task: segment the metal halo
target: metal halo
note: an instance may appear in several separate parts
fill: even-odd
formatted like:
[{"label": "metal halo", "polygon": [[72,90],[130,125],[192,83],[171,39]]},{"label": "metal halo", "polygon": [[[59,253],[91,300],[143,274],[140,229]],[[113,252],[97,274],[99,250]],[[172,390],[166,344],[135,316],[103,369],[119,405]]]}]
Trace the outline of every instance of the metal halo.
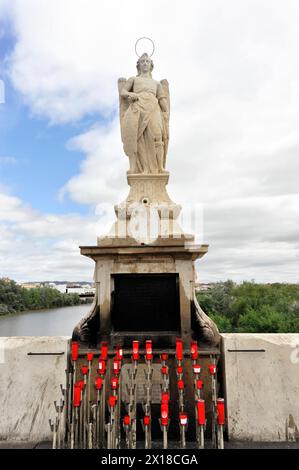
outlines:
[{"label": "metal halo", "polygon": [[142,39],[146,39],[150,41],[152,44],[153,49],[151,55],[148,56],[151,57],[152,57],[155,51],[155,47],[154,43],[150,38],[146,37],[142,37],[138,39],[135,44],[135,51],[136,55],[140,58],[142,56],[138,55],[137,50],[137,46],[138,42],[142,40]]}]

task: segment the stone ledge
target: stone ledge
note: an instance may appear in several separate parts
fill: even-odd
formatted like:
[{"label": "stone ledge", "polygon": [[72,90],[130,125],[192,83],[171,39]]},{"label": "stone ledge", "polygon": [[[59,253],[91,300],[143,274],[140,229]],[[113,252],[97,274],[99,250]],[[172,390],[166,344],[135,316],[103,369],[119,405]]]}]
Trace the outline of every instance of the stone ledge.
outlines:
[{"label": "stone ledge", "polygon": [[155,255],[159,256],[164,255],[186,255],[192,258],[193,260],[204,256],[208,251],[208,245],[193,245],[187,246],[175,244],[171,245],[167,245],[131,245],[99,246],[80,246],[80,251],[82,255],[94,258],[110,255]]}]

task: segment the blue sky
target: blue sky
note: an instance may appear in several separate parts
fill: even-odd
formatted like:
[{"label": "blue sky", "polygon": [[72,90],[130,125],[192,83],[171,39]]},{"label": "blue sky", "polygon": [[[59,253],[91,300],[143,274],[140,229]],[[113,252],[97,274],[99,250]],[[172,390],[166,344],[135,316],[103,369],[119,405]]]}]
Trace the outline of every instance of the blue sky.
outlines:
[{"label": "blue sky", "polygon": [[0,0],[0,76],[5,81],[6,103],[0,105],[0,276],[8,276],[17,280],[62,279],[92,279],[93,263],[79,255],[79,244],[96,244],[96,237],[109,229],[114,204],[127,198],[128,190],[126,175],[128,161],[123,152],[119,128],[117,78],[136,75],[134,45],[137,38],[147,35],[155,40],[154,78],[169,80],[171,101],[170,134],[167,168],[170,172],[169,195],[176,203],[198,206],[203,223],[196,234],[200,240],[210,245],[209,252],[198,264],[198,279],[202,281],[254,279],[259,282],[282,281],[298,282],[299,248],[299,158],[299,90],[298,79],[299,9],[297,1],[273,0],[269,9],[269,0],[213,0],[190,0],[186,9],[180,0],[169,2],[138,0],[131,0],[130,7],[121,0],[106,2],[90,0],[88,9],[84,0]]},{"label": "blue sky", "polygon": [[21,94],[13,87],[9,77],[5,73],[5,63],[13,49],[16,41],[7,24],[4,35],[0,38],[1,50],[0,57],[5,85],[5,103],[0,106],[0,156],[5,157],[11,157],[11,162],[1,164],[1,184],[8,188],[10,192],[24,200],[38,210],[54,213],[70,212],[74,211],[86,215],[90,209],[87,205],[75,203],[66,196],[62,199],[58,197],[59,190],[69,179],[79,171],[79,166],[82,159],[82,153],[75,150],[68,150],[67,143],[73,136],[86,130],[94,120],[99,120],[99,115],[95,114],[82,119],[74,124],[69,123],[64,125],[51,125],[46,118],[34,116],[29,106],[26,105]]}]

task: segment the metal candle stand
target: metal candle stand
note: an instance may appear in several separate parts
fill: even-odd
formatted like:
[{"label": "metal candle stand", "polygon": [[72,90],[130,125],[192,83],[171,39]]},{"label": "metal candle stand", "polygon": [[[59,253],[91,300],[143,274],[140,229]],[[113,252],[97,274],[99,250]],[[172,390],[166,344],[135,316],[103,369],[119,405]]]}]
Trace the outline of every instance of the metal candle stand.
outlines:
[{"label": "metal candle stand", "polygon": [[[129,351],[124,352],[121,346],[116,346],[114,352],[109,350],[107,342],[102,342],[100,353],[88,351],[86,355],[87,365],[82,363],[82,354],[79,350],[79,343],[72,342],[69,368],[66,372],[66,388],[60,385],[62,397],[58,403],[54,402],[56,416],[54,420],[49,420],[51,430],[53,434],[53,449],[67,448],[96,449],[106,448],[111,449],[137,449],[137,417],[138,386],[137,379],[138,371],[141,366],[140,343],[135,339],[132,343],[131,359],[127,370],[128,378],[126,385],[127,398],[125,402],[122,392],[123,382],[126,376],[122,367],[124,357],[128,365]],[[182,339],[177,337],[175,351],[160,352],[160,415],[158,420],[162,434],[162,445],[165,450],[169,447],[170,403],[169,355],[175,356],[176,387],[178,398],[178,416],[172,416],[173,425],[178,421],[180,446],[183,450],[187,445],[186,435],[190,422],[186,407],[188,400],[185,396],[185,385],[184,377],[190,373],[187,368],[191,363],[193,382],[194,410],[196,443],[198,448],[204,448],[207,423],[205,401],[202,397],[203,383],[201,379],[201,369],[197,341],[192,341],[190,347],[190,359],[185,362]],[[145,344],[144,365],[145,363],[143,389],[141,428],[144,434],[144,449],[152,449],[152,430],[153,423],[152,407],[153,365],[155,357],[150,339]],[[225,407],[224,398],[217,398],[217,372],[215,355],[210,355],[209,369],[212,407],[211,429],[212,433],[212,444],[214,448],[224,449]],[[96,378],[93,378],[97,357]],[[123,416],[122,402],[127,411]],[[81,366],[78,362],[80,354]]]}]

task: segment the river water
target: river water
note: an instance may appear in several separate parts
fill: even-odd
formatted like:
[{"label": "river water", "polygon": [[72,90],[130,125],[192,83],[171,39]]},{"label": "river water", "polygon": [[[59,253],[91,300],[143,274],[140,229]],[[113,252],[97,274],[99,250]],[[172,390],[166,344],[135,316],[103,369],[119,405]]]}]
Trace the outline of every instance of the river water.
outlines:
[{"label": "river water", "polygon": [[88,311],[91,307],[91,304],[83,304],[81,305],[43,310],[27,311],[19,314],[8,316],[0,316],[0,336],[71,336],[73,330],[76,325]]}]

